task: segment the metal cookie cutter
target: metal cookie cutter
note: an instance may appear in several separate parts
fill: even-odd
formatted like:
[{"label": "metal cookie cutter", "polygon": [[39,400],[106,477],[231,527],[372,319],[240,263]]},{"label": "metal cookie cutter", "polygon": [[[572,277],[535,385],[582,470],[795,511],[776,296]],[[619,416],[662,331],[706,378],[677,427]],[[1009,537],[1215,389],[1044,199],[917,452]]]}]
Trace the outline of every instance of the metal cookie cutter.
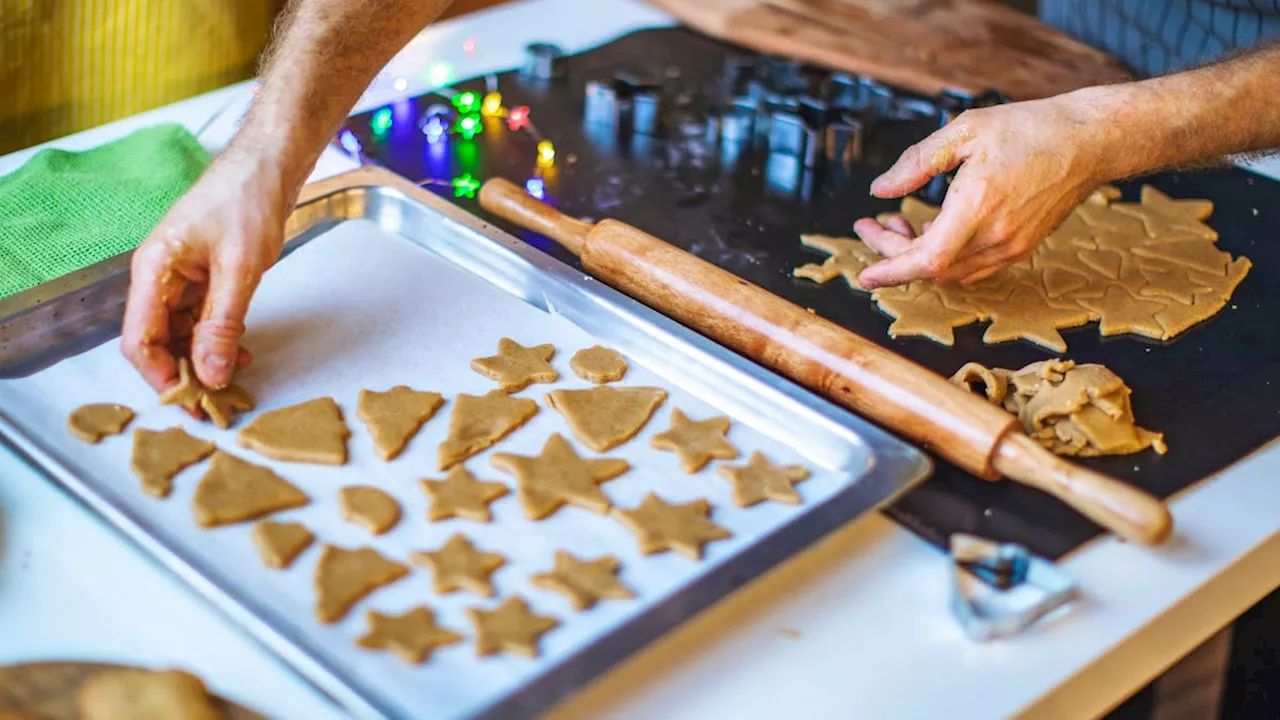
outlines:
[{"label": "metal cookie cutter", "polygon": [[1053,563],[1032,554],[1019,545],[998,543],[970,535],[957,533],[951,536],[950,543],[953,566],[952,610],[962,628],[970,638],[979,642],[1018,634],[1041,618],[1075,599],[1077,595],[1074,581]]}]

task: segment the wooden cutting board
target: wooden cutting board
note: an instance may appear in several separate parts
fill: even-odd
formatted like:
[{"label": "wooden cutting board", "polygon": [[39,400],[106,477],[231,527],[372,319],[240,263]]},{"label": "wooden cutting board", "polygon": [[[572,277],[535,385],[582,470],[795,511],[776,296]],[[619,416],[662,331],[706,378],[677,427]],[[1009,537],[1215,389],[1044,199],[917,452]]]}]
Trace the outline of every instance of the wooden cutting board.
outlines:
[{"label": "wooden cutting board", "polygon": [[1014,100],[1038,99],[1087,86],[1130,80],[1130,73],[1111,56],[1078,42],[1029,16],[990,0],[648,0],[689,25],[712,36],[771,54],[787,56],[831,69],[870,75],[887,83],[930,95],[949,87],[974,92],[997,88]]},{"label": "wooden cutting board", "polygon": [[[77,720],[76,705],[76,694],[81,683],[97,672],[121,667],[107,664],[72,662],[41,662],[0,666],[0,718],[15,716],[24,720]],[[267,720],[263,716],[225,700],[214,698],[222,704],[225,720]]]}]

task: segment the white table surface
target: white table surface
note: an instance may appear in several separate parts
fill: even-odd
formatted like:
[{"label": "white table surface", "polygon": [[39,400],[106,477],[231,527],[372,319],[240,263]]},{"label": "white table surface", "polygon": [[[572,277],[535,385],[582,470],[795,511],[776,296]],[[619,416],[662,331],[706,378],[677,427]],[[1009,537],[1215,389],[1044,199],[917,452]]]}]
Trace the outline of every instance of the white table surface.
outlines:
[{"label": "white table surface", "polygon": [[[878,514],[851,523],[634,656],[550,712],[552,718],[771,718],[785,716],[812,718],[1076,718],[1098,715],[1118,703],[1280,584],[1280,452],[1273,445],[1172,501],[1178,533],[1169,544],[1155,552],[1105,538],[1078,550],[1060,563],[1078,580],[1086,599],[1070,611],[1014,639],[979,645],[965,639],[947,611],[947,559],[940,553]],[[95,660],[186,667],[202,675],[219,692],[278,718],[321,720],[345,716],[205,602],[0,446],[0,663],[46,659]],[[408,80],[407,95],[424,91],[423,70],[431,61],[452,61],[458,78],[518,66],[525,42],[544,39],[578,52],[636,28],[670,24],[671,19],[632,0],[527,0],[432,27],[415,40],[375,82],[361,108],[389,102],[397,77]],[[225,144],[250,98],[252,83],[244,83],[52,143],[69,149],[86,148],[155,122],[177,121],[195,130],[212,150]],[[351,162],[329,150],[316,168],[317,179],[351,168]],[[30,155],[31,149],[0,158],[0,174],[12,170]],[[477,40],[473,56],[461,49],[468,37]]]}]

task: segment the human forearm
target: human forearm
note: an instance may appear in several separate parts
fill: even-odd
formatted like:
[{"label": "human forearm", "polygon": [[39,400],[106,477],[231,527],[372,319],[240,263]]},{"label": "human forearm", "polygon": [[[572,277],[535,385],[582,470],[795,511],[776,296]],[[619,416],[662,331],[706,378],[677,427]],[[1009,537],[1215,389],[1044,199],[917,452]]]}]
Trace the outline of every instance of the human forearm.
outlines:
[{"label": "human forearm", "polygon": [[279,33],[263,66],[259,95],[231,149],[248,153],[280,175],[282,195],[290,198],[305,181],[317,158],[376,73],[418,32],[449,6],[453,0],[293,0],[278,25]]},{"label": "human forearm", "polygon": [[1199,164],[1231,155],[1280,149],[1280,106],[1274,99],[1280,96],[1280,44],[1202,68],[1135,83],[1086,89],[1078,92],[1082,104],[1093,109],[1100,132],[1104,134],[1098,180],[1107,181],[1139,175],[1167,168]]}]

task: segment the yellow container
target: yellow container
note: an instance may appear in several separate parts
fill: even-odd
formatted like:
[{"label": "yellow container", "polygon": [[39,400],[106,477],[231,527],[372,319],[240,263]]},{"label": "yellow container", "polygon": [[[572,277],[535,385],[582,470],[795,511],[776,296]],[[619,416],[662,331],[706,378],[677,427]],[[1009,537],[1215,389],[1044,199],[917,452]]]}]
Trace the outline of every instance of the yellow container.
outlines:
[{"label": "yellow container", "polygon": [[0,0],[0,154],[56,138],[199,94],[251,77],[258,57],[265,46],[279,0]]}]

